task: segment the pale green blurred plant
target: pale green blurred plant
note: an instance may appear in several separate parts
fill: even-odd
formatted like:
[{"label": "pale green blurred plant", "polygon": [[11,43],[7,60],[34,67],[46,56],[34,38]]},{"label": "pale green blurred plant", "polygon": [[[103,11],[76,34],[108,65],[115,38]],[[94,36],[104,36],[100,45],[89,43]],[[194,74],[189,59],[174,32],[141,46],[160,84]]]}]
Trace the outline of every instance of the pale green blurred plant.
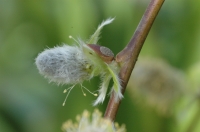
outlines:
[{"label": "pale green blurred plant", "polygon": [[76,123],[73,123],[72,120],[69,120],[64,123],[62,127],[63,132],[126,132],[126,130],[125,125],[119,126],[119,124],[118,123],[114,123],[108,119],[102,117],[102,113],[97,109],[96,108],[90,117],[90,113],[86,110],[83,112],[81,116],[79,114],[76,118]]},{"label": "pale green blurred plant", "polygon": [[185,132],[199,132],[200,128],[200,62],[198,62],[189,67],[188,72],[188,79],[190,84],[190,88],[189,88],[187,93],[183,100],[183,102],[180,108],[179,109],[179,113],[177,114],[178,126],[176,130],[176,131]]},{"label": "pale green blurred plant", "polygon": [[174,111],[174,106],[183,94],[185,94],[186,88],[188,88],[188,84],[185,77],[184,73],[176,69],[171,66],[166,62],[160,59],[150,58],[139,58],[139,59],[134,69],[129,82],[128,85],[128,93],[132,95],[131,96],[135,102],[140,102],[141,104],[145,104],[155,109],[159,114],[166,115],[171,115]]}]

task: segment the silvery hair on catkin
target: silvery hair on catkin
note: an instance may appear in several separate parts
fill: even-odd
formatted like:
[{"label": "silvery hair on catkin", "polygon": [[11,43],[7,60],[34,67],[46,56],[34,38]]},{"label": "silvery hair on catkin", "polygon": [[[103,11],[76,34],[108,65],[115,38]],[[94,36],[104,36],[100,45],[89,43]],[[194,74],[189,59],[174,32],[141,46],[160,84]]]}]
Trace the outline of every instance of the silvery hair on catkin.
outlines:
[{"label": "silvery hair on catkin", "polygon": [[75,46],[63,45],[64,46],[60,46],[49,49],[47,49],[40,53],[36,59],[36,65],[40,73],[50,80],[50,82],[55,82],[59,84],[74,84],[79,83],[85,80],[87,80],[91,78],[90,75],[86,69],[87,65],[88,65],[88,61],[82,52],[79,47]]}]

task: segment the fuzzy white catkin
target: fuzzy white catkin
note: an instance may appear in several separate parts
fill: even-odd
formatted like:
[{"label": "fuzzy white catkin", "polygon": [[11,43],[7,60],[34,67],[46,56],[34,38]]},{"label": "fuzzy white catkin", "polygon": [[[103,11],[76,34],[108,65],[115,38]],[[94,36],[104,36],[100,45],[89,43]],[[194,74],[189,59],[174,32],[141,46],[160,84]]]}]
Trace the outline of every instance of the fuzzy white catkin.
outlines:
[{"label": "fuzzy white catkin", "polygon": [[82,51],[79,47],[75,46],[64,45],[60,47],[56,47],[49,49],[44,50],[42,53],[40,53],[36,59],[36,65],[40,73],[50,80],[50,82],[55,82],[59,84],[73,84],[80,83],[85,80],[87,80],[91,78],[90,69],[92,67],[89,62],[89,60],[87,60]]},{"label": "fuzzy white catkin", "polygon": [[[64,104],[70,92],[76,84],[80,84],[84,81],[90,79],[94,76],[101,76],[102,83],[98,91],[99,91],[98,97],[94,103],[96,105],[103,102],[105,98],[109,85],[111,78],[114,84],[112,89],[115,93],[116,100],[121,99],[123,96],[121,90],[120,80],[118,76],[120,65],[113,59],[114,55],[111,50],[105,47],[100,46],[100,52],[95,49],[91,48],[88,44],[93,44],[93,45],[98,43],[99,36],[101,31],[104,26],[110,24],[115,18],[109,18],[102,22],[98,27],[94,34],[90,38],[86,43],[80,39],[76,40],[71,36],[68,37],[72,38],[78,44],[70,46],[68,45],[59,46],[49,49],[47,49],[40,53],[36,59],[35,62],[40,74],[41,74],[51,82],[54,82],[58,84],[73,84],[73,86],[69,87],[67,95],[65,100],[63,104]],[[98,95],[91,92],[94,96]]]}]

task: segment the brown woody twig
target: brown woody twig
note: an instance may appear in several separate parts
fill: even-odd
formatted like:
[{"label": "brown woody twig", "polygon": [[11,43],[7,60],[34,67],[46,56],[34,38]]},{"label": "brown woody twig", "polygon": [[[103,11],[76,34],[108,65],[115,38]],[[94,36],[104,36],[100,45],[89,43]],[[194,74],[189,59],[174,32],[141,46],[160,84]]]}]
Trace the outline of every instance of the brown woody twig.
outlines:
[{"label": "brown woody twig", "polygon": [[[164,0],[151,0],[151,1],[146,10],[135,32],[133,36],[128,44],[122,51],[118,53],[116,57],[116,61],[122,65],[119,75],[119,76],[122,81],[121,87],[122,85],[122,92],[124,95],[128,81],[136,62],[139,55],[141,49],[146,38],[155,19],[161,7],[164,2]],[[105,118],[109,118],[110,120],[114,121],[119,107],[121,101],[120,100],[116,102],[115,100],[114,93],[112,93],[104,116]]]}]

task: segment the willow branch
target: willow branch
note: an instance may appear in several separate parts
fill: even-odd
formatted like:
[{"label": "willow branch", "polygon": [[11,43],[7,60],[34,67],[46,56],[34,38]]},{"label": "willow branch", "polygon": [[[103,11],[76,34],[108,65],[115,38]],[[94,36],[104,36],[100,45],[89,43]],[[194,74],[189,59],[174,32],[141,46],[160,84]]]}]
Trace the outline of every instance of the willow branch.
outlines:
[{"label": "willow branch", "polygon": [[[139,55],[140,51],[154,21],[161,7],[164,2],[164,0],[151,0],[151,1],[146,10],[135,32],[133,36],[127,46],[120,52],[118,54],[116,57],[116,61],[120,63],[122,66],[121,70],[120,71],[119,76],[122,81],[122,85],[121,83],[122,89],[122,93],[124,94],[129,79],[136,62]],[[114,93],[112,93],[104,116],[106,118],[112,119],[110,120],[114,121],[119,107],[121,101],[120,100],[116,102],[115,100]]]}]

